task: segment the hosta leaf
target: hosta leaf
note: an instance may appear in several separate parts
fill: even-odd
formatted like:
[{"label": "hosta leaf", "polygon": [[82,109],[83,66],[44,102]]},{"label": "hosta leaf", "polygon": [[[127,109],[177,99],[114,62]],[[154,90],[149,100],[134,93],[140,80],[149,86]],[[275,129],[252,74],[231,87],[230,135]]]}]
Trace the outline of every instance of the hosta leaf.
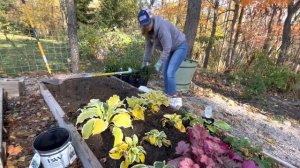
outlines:
[{"label": "hosta leaf", "polygon": [[109,107],[110,108],[116,108],[121,106],[123,102],[121,100],[120,102],[120,97],[116,95],[114,95],[107,100],[107,104]]},{"label": "hosta leaf", "polygon": [[117,160],[119,160],[122,156],[122,151],[120,151],[116,148],[114,148],[110,150],[109,154],[110,158]]},{"label": "hosta leaf", "polygon": [[120,150],[123,151],[128,149],[129,145],[125,143],[124,143],[118,146],[119,151]]},{"label": "hosta leaf", "polygon": [[108,122],[106,121],[101,120],[103,119],[94,119],[94,124],[92,133],[93,135],[98,134],[99,134],[104,131],[108,128]]},{"label": "hosta leaf", "polygon": [[137,106],[142,106],[144,104],[145,100],[141,98],[133,97],[131,98],[126,98],[127,103],[129,107],[133,109],[134,108]]},{"label": "hosta leaf", "polygon": [[138,138],[134,133],[132,140],[133,145],[136,145],[138,142]]},{"label": "hosta leaf", "polygon": [[154,145],[156,141],[156,137],[152,135],[153,136],[149,136],[149,138],[150,144]]},{"label": "hosta leaf", "polygon": [[140,162],[144,163],[145,161],[145,155],[144,154],[140,154],[139,156]]},{"label": "hosta leaf", "polygon": [[83,122],[84,120],[89,119],[95,117],[96,117],[98,116],[98,112],[96,108],[89,108],[87,109],[82,109],[82,113],[80,113],[80,114],[77,118],[76,125]]},{"label": "hosta leaf", "polygon": [[122,143],[123,141],[123,133],[121,129],[117,127],[114,127],[112,133],[114,137],[114,147]]},{"label": "hosta leaf", "polygon": [[135,119],[142,120],[144,120],[144,114],[145,108],[143,107],[139,107],[141,106],[137,107],[133,109],[132,108],[132,113]]},{"label": "hosta leaf", "polygon": [[112,121],[116,127],[122,127],[127,128],[132,126],[132,122],[129,114],[124,112],[117,114],[113,117]]},{"label": "hosta leaf", "polygon": [[120,168],[128,168],[128,167],[130,164],[130,162],[129,162],[125,160],[126,161],[122,161],[120,165]]},{"label": "hosta leaf", "polygon": [[231,126],[225,122],[221,120],[219,120],[215,122],[214,125],[219,128],[227,131],[231,130]]},{"label": "hosta leaf", "polygon": [[170,114],[166,114],[162,116],[165,118],[170,119],[174,116]]},{"label": "hosta leaf", "polygon": [[90,109],[97,111],[99,117],[102,118],[103,118],[103,114],[105,110],[104,105],[105,104],[98,99],[91,99],[87,106],[86,106],[83,108],[87,110]]},{"label": "hosta leaf", "polygon": [[87,123],[83,125],[82,131],[82,135],[83,139],[88,139],[91,134],[92,134],[94,122],[94,119],[90,119]]},{"label": "hosta leaf", "polygon": [[170,140],[167,140],[163,139],[162,141],[164,146],[168,147],[172,145]]},{"label": "hosta leaf", "polygon": [[159,110],[159,106],[157,105],[153,105],[152,104],[151,109],[153,112],[158,112]]},{"label": "hosta leaf", "polygon": [[185,131],[186,133],[186,130],[183,124],[182,125],[182,121],[179,121],[175,123],[175,129],[176,127],[179,131],[184,133]]},{"label": "hosta leaf", "polygon": [[128,137],[125,137],[125,141],[127,145],[128,144],[130,147],[132,144],[132,138]]}]

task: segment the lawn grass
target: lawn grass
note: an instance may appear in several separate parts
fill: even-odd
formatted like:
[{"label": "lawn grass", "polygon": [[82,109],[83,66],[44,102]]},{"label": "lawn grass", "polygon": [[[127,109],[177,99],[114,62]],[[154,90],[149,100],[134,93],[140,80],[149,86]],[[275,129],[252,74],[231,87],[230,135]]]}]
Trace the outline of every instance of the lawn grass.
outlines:
[{"label": "lawn grass", "polygon": [[[28,72],[37,71],[46,71],[45,64],[40,54],[40,52],[37,46],[36,40],[32,37],[19,35],[8,34],[7,37],[11,40],[7,40],[4,34],[0,32],[0,71],[2,71],[6,74],[11,75],[17,75]],[[66,40],[41,39],[40,39],[50,66],[53,71],[65,71],[69,70],[69,46]]]}]

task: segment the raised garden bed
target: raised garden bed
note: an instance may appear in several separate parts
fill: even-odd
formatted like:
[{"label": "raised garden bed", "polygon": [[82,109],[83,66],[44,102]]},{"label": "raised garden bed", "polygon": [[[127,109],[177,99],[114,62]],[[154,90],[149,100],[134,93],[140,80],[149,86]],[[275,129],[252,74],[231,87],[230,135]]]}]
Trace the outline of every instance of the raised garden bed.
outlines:
[{"label": "raised garden bed", "polygon": [[[57,86],[48,84],[46,86],[52,94],[65,113],[64,118],[65,122],[75,125],[76,119],[81,112],[77,110],[85,105],[92,99],[100,99],[101,101],[105,101],[114,95],[118,95],[122,100],[126,97],[136,96],[140,92],[135,88],[113,77],[100,77],[102,78],[78,79],[73,79],[67,80],[62,84]],[[171,108],[162,107],[159,113],[152,114],[145,117],[145,121],[133,121],[133,129],[129,128],[123,129],[124,136],[131,136],[135,133],[140,140],[145,133],[153,129],[157,129],[166,133],[168,138],[172,142],[173,146],[169,148],[163,147],[159,148],[143,142],[143,146],[147,153],[145,161],[146,164],[153,164],[154,161],[162,161],[172,157],[175,153],[175,148],[177,143],[182,140],[187,140],[187,135],[179,132],[175,127],[162,127],[161,120],[164,114],[169,113],[174,113],[175,111]],[[85,141],[91,150],[104,167],[110,168],[111,167],[118,167],[121,161],[113,160],[108,155],[109,151],[113,146],[114,139],[109,129],[99,135],[92,136]]]},{"label": "raised garden bed", "polygon": [[[121,160],[112,160],[109,155],[110,151],[114,146],[114,138],[112,134],[112,128],[106,130],[100,134],[91,136],[89,139],[83,140],[80,134],[81,132],[76,129],[75,125],[77,118],[81,113],[78,109],[87,105],[91,99],[98,99],[103,102],[104,102],[114,95],[118,95],[122,99],[133,96],[137,96],[140,92],[134,87],[114,77],[103,77],[99,78],[91,78],[87,79],[81,78],[67,80],[62,84],[57,86],[46,84],[48,85],[41,84],[40,87],[44,98],[51,110],[59,125],[59,126],[67,128],[72,134],[72,142],[78,155],[82,162],[84,167],[119,167]],[[187,134],[179,132],[177,129],[171,126],[163,127],[161,121],[164,115],[175,113],[174,109],[162,106],[157,113],[145,113],[145,121],[133,121],[132,124],[133,128],[122,128],[125,137],[132,137],[135,133],[141,141],[145,133],[153,129],[164,131],[171,142],[173,146],[170,148],[163,147],[159,148],[146,143],[141,144],[147,153],[146,155],[145,164],[151,165],[156,161],[161,161],[175,159],[179,156],[174,154],[179,152],[175,148],[180,141],[191,142],[191,136],[188,138]],[[221,143],[216,139],[211,137],[210,139],[216,142],[212,143],[220,143],[218,145],[226,145]],[[238,165],[242,166],[241,163],[244,159],[240,158]],[[284,163],[279,162],[288,167],[294,167]],[[221,154],[223,158],[230,157]],[[228,152],[231,152],[231,149],[227,148]],[[200,165],[204,164],[201,161]],[[201,140],[199,141],[206,142]]]}]

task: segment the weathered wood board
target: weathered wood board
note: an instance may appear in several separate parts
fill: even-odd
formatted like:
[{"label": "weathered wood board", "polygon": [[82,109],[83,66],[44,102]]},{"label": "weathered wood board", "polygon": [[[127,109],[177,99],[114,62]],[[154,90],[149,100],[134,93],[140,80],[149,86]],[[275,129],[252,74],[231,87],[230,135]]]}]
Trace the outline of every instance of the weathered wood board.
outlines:
[{"label": "weathered wood board", "polygon": [[43,97],[45,101],[57,122],[60,127],[67,129],[70,133],[72,137],[72,144],[75,150],[77,155],[81,161],[82,165],[86,168],[103,168],[99,161],[98,160],[83,139],[82,139],[77,130],[72,124],[67,124],[64,120],[65,113],[52,95],[49,91],[50,90],[46,89],[45,85],[41,83],[40,86],[40,90]]},{"label": "weathered wood board", "polygon": [[0,87],[4,89],[5,92],[7,92],[9,98],[16,97],[18,97],[24,95],[24,80],[23,78],[15,79],[11,79],[3,78],[5,79],[0,79]]}]

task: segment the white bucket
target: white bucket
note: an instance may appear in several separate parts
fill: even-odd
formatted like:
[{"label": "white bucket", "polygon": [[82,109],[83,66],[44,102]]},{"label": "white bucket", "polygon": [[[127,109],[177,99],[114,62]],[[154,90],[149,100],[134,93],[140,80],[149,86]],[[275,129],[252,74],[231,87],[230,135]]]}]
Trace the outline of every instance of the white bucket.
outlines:
[{"label": "white bucket", "polygon": [[36,158],[40,158],[44,168],[64,168],[69,166],[77,157],[74,149],[71,143],[71,138],[69,133],[66,129],[62,128],[52,128],[47,131],[40,134],[36,138],[33,143],[33,147],[35,151],[40,157],[36,157]]}]

